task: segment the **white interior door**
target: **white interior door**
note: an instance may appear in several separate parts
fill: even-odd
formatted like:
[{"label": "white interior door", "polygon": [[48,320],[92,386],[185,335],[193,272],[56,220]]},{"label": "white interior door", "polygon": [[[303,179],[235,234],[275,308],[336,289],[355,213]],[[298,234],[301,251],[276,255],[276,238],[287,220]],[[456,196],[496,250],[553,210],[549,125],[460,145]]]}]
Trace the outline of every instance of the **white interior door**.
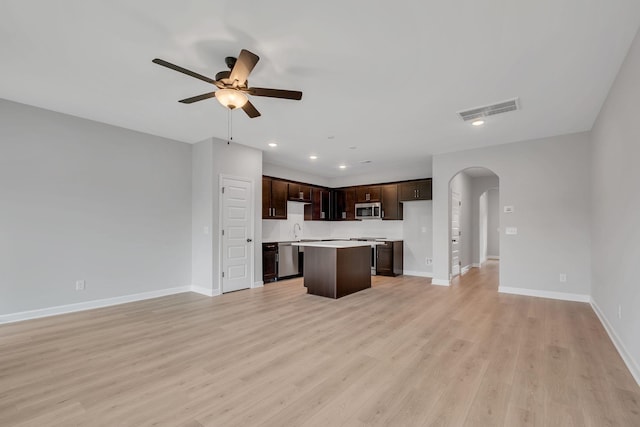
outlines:
[{"label": "white interior door", "polygon": [[222,177],[221,182],[222,189],[221,193],[222,233],[221,269],[222,273],[222,293],[250,288],[252,283],[253,259],[253,204],[252,185],[250,181],[234,178]]},{"label": "white interior door", "polygon": [[461,241],[460,218],[461,196],[459,192],[452,191],[451,194],[451,276],[453,277],[460,274],[460,255]]}]

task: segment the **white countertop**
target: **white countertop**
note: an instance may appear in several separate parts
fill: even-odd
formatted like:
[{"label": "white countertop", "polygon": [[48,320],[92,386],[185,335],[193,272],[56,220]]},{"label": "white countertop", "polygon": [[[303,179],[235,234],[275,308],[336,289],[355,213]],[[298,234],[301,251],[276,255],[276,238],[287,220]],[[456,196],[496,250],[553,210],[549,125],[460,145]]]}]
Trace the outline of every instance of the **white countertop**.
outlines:
[{"label": "white countertop", "polygon": [[295,246],[310,247],[340,248],[357,247],[367,246],[384,245],[384,242],[362,241],[338,240],[340,241],[329,241],[307,242],[295,242],[291,244]]}]

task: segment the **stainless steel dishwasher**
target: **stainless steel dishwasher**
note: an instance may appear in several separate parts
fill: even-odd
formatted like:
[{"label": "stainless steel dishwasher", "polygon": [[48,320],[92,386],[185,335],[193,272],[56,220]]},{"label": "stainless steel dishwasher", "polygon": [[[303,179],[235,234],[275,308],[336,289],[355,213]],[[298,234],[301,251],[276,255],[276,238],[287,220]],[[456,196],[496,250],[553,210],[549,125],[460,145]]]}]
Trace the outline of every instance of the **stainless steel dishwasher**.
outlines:
[{"label": "stainless steel dishwasher", "polygon": [[299,274],[299,251],[298,246],[294,246],[289,242],[287,243],[278,243],[278,279],[282,278],[297,275]]}]

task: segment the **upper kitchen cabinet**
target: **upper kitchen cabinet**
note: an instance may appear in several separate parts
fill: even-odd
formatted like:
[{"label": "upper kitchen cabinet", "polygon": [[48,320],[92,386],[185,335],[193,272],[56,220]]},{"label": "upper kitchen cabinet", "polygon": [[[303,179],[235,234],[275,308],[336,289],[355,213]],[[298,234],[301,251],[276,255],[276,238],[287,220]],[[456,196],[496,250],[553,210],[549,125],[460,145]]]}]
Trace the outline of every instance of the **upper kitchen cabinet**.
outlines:
[{"label": "upper kitchen cabinet", "polygon": [[312,201],[311,193],[312,187],[304,184],[290,182],[288,185],[288,199],[292,201],[306,202],[309,203]]},{"label": "upper kitchen cabinet", "polygon": [[263,176],[262,183],[262,219],[287,219],[288,182]]},{"label": "upper kitchen cabinet", "polygon": [[399,184],[388,184],[380,187],[381,189],[381,216],[383,220],[403,220],[403,215],[402,204],[399,203],[398,190]]},{"label": "upper kitchen cabinet", "polygon": [[424,179],[426,180],[421,180],[404,182],[399,184],[400,202],[418,200],[432,200],[432,179]]},{"label": "upper kitchen cabinet", "polygon": [[335,190],[334,194],[335,200],[335,210],[334,219],[339,220],[355,220],[355,210],[356,190],[354,186],[349,188],[346,188]]},{"label": "upper kitchen cabinet", "polygon": [[330,220],[331,202],[331,191],[325,188],[313,187],[311,190],[311,194],[312,202],[310,206],[311,211],[311,215],[309,219],[308,212],[309,208],[305,207],[305,219],[320,220]]},{"label": "upper kitchen cabinet", "polygon": [[356,202],[360,203],[365,202],[373,201],[378,202],[381,200],[381,186],[360,186],[356,188]]}]

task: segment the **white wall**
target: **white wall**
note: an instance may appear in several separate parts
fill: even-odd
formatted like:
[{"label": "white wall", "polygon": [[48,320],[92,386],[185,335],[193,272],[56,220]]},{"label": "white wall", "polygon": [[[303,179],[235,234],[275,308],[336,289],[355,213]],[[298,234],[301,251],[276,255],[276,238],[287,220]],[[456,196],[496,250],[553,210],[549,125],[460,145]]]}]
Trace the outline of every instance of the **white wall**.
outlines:
[{"label": "white wall", "polygon": [[285,179],[286,180],[295,181],[312,184],[323,187],[330,187],[329,182],[331,181],[327,178],[297,170],[288,168],[282,166],[264,162],[263,165],[263,175]]},{"label": "white wall", "polygon": [[[500,221],[503,231],[500,238],[501,257],[500,268],[500,285],[503,291],[515,291],[558,296],[586,300],[590,292],[590,262],[589,211],[590,207],[589,138],[586,132],[439,155],[435,156],[433,164],[434,282],[445,284],[448,280],[449,248],[448,235],[448,185],[451,178],[461,170],[471,167],[485,167],[496,173],[500,180],[500,205],[513,205],[516,211],[511,214],[500,213]],[[510,226],[518,227],[518,236],[506,236],[503,229]],[[559,273],[567,273],[568,283],[559,283]]]},{"label": "white wall", "polygon": [[229,144],[225,141],[213,138],[212,150],[213,164],[214,194],[212,207],[213,213],[213,257],[215,261],[213,266],[214,290],[219,290],[221,272],[217,261],[220,255],[220,236],[217,231],[219,226],[219,192],[220,174],[247,178],[253,181],[254,201],[254,282],[258,283],[262,281],[262,249],[261,245],[262,227],[261,207],[262,203],[262,151],[249,147],[233,143]]},{"label": "white wall", "polygon": [[[262,224],[261,211],[262,195],[261,191],[262,177],[262,151],[234,143],[229,144],[225,141],[215,138],[210,138],[195,145],[194,155],[203,156],[199,161],[194,160],[194,193],[199,196],[193,199],[193,227],[192,231],[193,247],[192,275],[198,282],[194,283],[200,292],[213,295],[221,293],[220,249],[221,237],[219,232],[220,186],[221,175],[245,178],[253,181],[254,203],[253,245],[254,265],[254,285],[259,285],[262,280]],[[205,234],[202,229],[210,223],[210,234]]]},{"label": "white wall", "polygon": [[[479,213],[479,200],[481,195],[493,188],[494,189],[499,187],[499,178],[495,175],[490,176],[476,177],[471,177],[471,228],[469,236],[471,243],[471,248],[472,264],[477,264],[481,263],[480,256],[480,245],[479,236],[480,232]],[[495,216],[495,205],[493,211],[487,209],[487,227],[490,221],[495,222],[500,221]],[[500,238],[494,228],[492,231],[487,229],[487,234],[492,233],[494,239]],[[487,208],[489,203],[487,195]],[[489,219],[490,214],[494,218]]]},{"label": "white wall", "polygon": [[[297,235],[298,239],[309,238],[304,234],[308,234],[308,229],[306,225],[311,221],[304,222],[304,203],[299,202],[287,201],[287,220],[282,220],[266,219],[262,220],[262,236],[263,242],[274,242],[293,241]],[[296,231],[294,232],[294,226]]]},{"label": "white wall", "polygon": [[[186,144],[0,99],[0,315],[186,286],[191,282],[191,146]],[[75,280],[86,280],[86,291],[75,291]]]},{"label": "white wall", "polygon": [[329,187],[336,188],[349,186],[391,182],[415,179],[428,178],[432,177],[432,162],[430,157],[413,163],[405,162],[401,164],[393,166],[386,166],[382,168],[373,163],[369,165],[370,172],[340,177],[336,177],[329,180]]},{"label": "white wall", "polygon": [[479,254],[478,261],[475,266],[479,266],[487,260],[487,243],[488,221],[488,205],[487,196],[488,192],[485,191],[479,198],[479,214],[478,218],[479,224],[479,228],[478,232],[479,238],[479,248],[478,246]]},{"label": "white wall", "polygon": [[213,171],[213,140],[209,140],[193,144],[192,153],[192,279],[191,284],[200,292],[211,295],[213,291],[213,215],[214,176]]},{"label": "white wall", "polygon": [[[640,35],[637,36],[602,109],[591,134],[592,176],[593,197],[591,202],[592,220],[592,295],[593,301],[636,379],[640,384],[640,290],[637,265],[640,258],[640,229],[637,218],[640,211],[640,169],[637,162],[640,157],[640,78]],[[620,307],[621,317],[617,316]]]},{"label": "white wall", "polygon": [[500,252],[499,242],[500,238],[500,225],[499,221],[500,217],[500,192],[498,188],[492,188],[487,191],[487,256],[490,258],[499,258]]},{"label": "white wall", "polygon": [[431,277],[432,275],[432,264],[427,264],[427,258],[432,260],[433,256],[432,243],[432,201],[413,201],[403,203],[403,254],[404,274]]},{"label": "white wall", "polygon": [[[472,189],[472,180],[470,176],[463,172],[454,176],[450,184],[451,192],[456,192],[460,194],[460,202],[461,200],[459,227],[460,227],[459,248],[459,255],[461,264],[460,268],[463,269],[471,266],[475,231],[472,225],[473,206]],[[449,220],[449,228],[451,224]]]}]

